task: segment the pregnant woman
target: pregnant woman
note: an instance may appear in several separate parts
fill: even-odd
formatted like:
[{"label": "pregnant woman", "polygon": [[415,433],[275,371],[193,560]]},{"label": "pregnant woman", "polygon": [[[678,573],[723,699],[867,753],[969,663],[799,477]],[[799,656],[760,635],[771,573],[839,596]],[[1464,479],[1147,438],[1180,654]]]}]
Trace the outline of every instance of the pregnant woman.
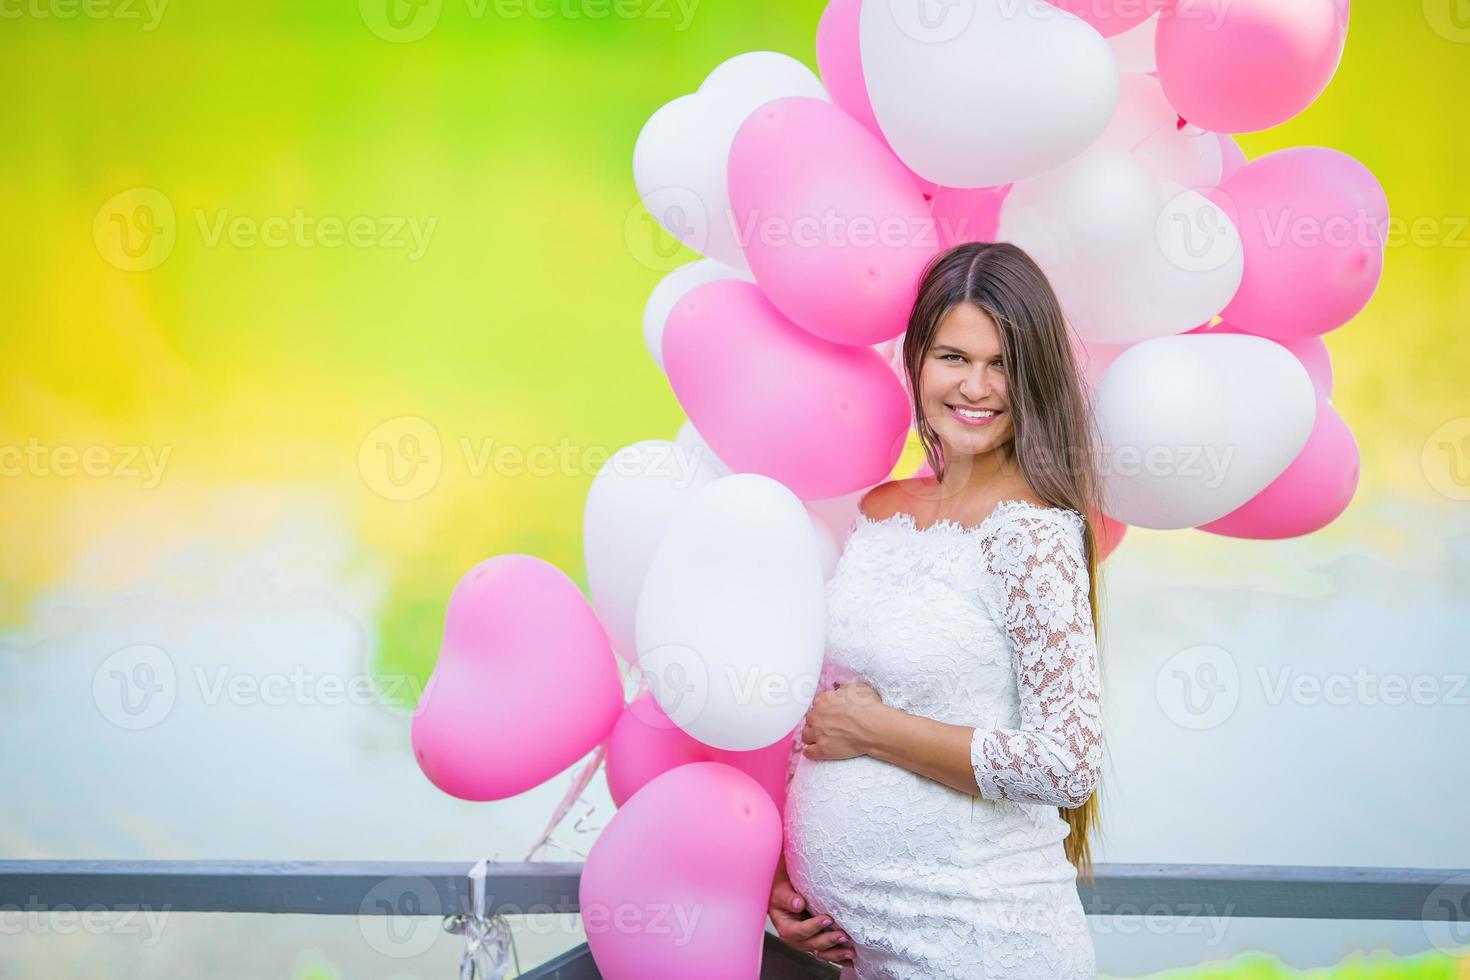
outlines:
[{"label": "pregnant woman", "polygon": [[1076,886],[1078,873],[1091,874],[1087,833],[1097,822],[1096,788],[1103,753],[1096,623],[1096,478],[1088,408],[1058,302],[1044,274],[1023,251],[1006,243],[968,243],[943,252],[925,269],[902,348],[920,438],[934,476],[885,483],[868,492],[828,589],[828,646],[817,695],[796,740],[784,818],[786,841],[772,892],[771,918],[784,941],[844,966],[843,977],[859,980],[1069,980],[1096,977],[1093,947]]}]

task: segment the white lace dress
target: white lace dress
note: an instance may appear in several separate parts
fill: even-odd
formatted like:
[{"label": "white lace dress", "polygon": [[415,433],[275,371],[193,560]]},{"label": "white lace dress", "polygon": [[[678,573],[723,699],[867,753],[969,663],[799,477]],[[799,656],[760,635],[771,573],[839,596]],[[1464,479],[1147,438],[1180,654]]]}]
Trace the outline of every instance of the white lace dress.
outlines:
[{"label": "white lace dress", "polygon": [[1069,980],[1097,977],[1092,942],[1063,842],[1070,829],[1056,809],[1085,803],[1096,782],[1102,755],[1098,673],[1080,514],[1007,500],[973,529],[946,520],[922,529],[905,513],[876,522],[861,513],[827,588],[829,626],[820,690],[851,679],[869,683],[889,706],[946,723],[975,727],[970,759],[981,794],[979,798],[868,755],[846,760],[808,760],[798,730],[784,815],[786,863],[793,885],[814,911],[830,915],[851,936],[858,962],[842,974],[860,980]]}]

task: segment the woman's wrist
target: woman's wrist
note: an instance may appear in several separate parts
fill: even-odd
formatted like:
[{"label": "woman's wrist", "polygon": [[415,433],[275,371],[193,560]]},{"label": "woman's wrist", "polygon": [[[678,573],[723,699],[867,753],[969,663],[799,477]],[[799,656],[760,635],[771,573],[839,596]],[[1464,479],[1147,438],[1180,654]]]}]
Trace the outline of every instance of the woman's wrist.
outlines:
[{"label": "woman's wrist", "polygon": [[863,743],[864,754],[883,761],[886,748],[892,741],[892,734],[895,725],[904,713],[898,709],[880,702],[874,705],[865,720]]}]

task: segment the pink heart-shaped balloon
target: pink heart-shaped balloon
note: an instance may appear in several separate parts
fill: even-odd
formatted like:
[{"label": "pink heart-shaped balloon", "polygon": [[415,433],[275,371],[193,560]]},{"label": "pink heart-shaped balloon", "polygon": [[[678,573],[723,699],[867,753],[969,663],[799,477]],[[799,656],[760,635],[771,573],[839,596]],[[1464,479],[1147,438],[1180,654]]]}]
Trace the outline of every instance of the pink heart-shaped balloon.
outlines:
[{"label": "pink heart-shaped balloon", "polygon": [[560,569],[534,556],[508,553],[480,563],[461,579],[449,600],[441,652],[412,720],[412,743],[416,759],[426,776],[440,789],[462,799],[480,801],[504,799],[533,788],[562,771],[606,739],[623,706],[622,684],[607,636],[581,591]]},{"label": "pink heart-shaped balloon", "polygon": [[606,980],[753,980],[760,975],[767,907],[782,843],[782,817],[764,789],[745,773],[719,762],[697,762],[671,769],[646,784],[616,812],[595,841],[582,870],[579,893],[580,912],[596,966]]},{"label": "pink heart-shaped balloon", "polygon": [[783,808],[793,734],[767,747],[746,751],[732,751],[715,748],[697,740],[678,727],[659,706],[651,691],[645,692],[626,708],[609,735],[605,767],[608,785],[613,802],[620,807],[648,782],[667,771],[694,762],[720,762],[733,766],[755,779],[768,793],[778,809]]},{"label": "pink heart-shaped balloon", "polygon": [[838,344],[816,337],[787,320],[752,283],[725,279],[695,287],[676,304],[668,319],[663,344],[666,372],[681,406],[718,457],[736,473],[760,473],[779,481],[803,500],[836,497],[886,480],[902,451],[913,412],[899,379],[872,348]]},{"label": "pink heart-shaped balloon", "polygon": [[1238,230],[1244,255],[1244,273],[1237,293],[1220,315],[1232,325],[1256,335],[1282,339],[1319,335],[1347,323],[1367,305],[1382,277],[1391,212],[1384,190],[1370,170],[1350,155],[1326,147],[1293,147],[1253,159],[1207,195],[1224,210]]},{"label": "pink heart-shaped balloon", "polygon": [[729,199],[750,269],[768,300],[795,323],[820,337],[842,344],[871,345],[903,333],[925,265],[938,252],[939,242],[926,200],[909,173],[881,141],[831,103],[817,98],[789,97],[766,103],[745,119],[731,145],[728,163]]},{"label": "pink heart-shaped balloon", "polygon": [[1280,125],[1307,108],[1331,82],[1344,52],[1348,27],[1347,4],[1337,0],[1231,0],[1223,5],[1213,0],[1178,0],[1162,12],[1155,41],[1158,76],[1171,103],[1183,118],[1207,130],[1229,133],[1253,132]]}]

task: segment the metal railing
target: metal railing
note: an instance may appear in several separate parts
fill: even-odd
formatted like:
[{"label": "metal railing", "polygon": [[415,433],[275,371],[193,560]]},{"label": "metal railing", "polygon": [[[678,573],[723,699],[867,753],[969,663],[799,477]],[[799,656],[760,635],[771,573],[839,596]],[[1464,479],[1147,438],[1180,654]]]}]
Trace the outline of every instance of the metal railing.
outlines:
[{"label": "metal railing", "polygon": [[[129,911],[431,916],[456,916],[470,913],[469,862],[0,860],[0,909],[42,913],[60,908]],[[1154,864],[1098,864],[1094,879],[1079,884],[1079,896],[1088,915],[1213,916],[1282,918],[1414,920],[1470,923],[1470,869]],[[492,916],[579,912],[580,862],[493,863],[486,866],[484,911]],[[762,978],[835,977],[836,967],[792,950],[767,932]],[[520,975],[541,980],[599,980],[586,943]]]}]

